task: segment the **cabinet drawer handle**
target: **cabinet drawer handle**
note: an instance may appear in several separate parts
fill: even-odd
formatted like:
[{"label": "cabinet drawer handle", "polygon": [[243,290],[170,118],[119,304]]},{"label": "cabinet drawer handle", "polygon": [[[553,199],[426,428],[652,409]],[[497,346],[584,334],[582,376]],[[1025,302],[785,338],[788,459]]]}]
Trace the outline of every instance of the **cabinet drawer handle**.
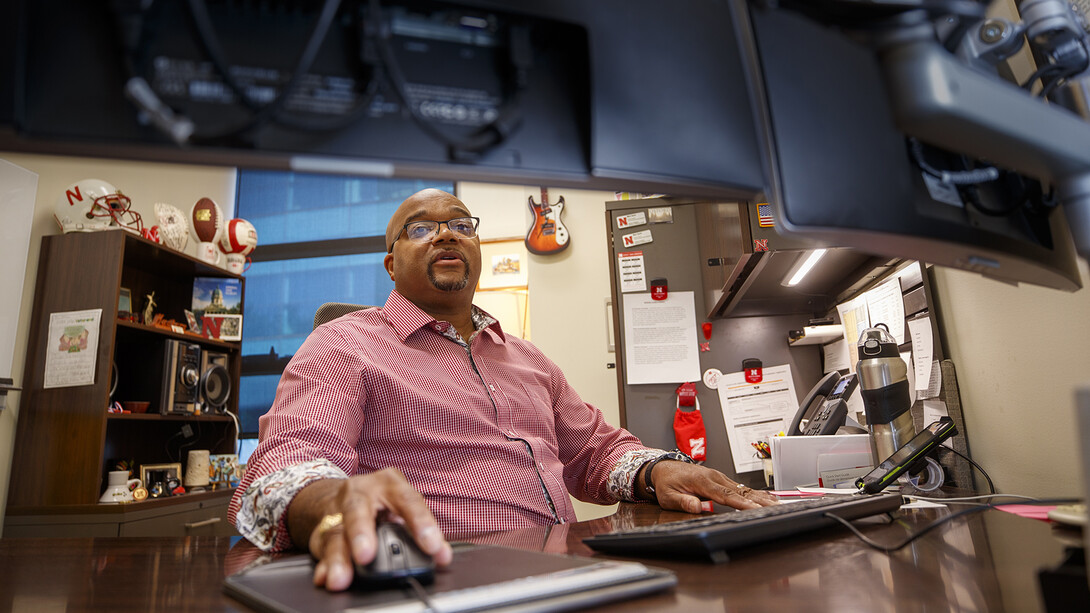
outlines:
[{"label": "cabinet drawer handle", "polygon": [[200,521],[194,522],[189,522],[184,524],[185,529],[196,528],[211,525],[220,522],[222,518],[220,517],[213,517],[208,519]]}]

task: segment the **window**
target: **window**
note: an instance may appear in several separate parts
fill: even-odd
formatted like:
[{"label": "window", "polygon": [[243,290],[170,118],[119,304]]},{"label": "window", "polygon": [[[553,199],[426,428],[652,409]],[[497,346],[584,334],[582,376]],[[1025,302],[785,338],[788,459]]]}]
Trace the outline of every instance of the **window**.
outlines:
[{"label": "window", "polygon": [[[236,214],[254,224],[260,240],[246,275],[239,410],[242,438],[256,439],[259,418],[271,407],[281,372],[312,329],[313,315],[321,304],[334,301],[382,306],[393,286],[383,266],[386,223],[401,201],[422,188],[433,187],[453,192],[453,183],[319,175],[277,171],[239,170]],[[244,440],[240,460],[244,462],[257,442]]]}]

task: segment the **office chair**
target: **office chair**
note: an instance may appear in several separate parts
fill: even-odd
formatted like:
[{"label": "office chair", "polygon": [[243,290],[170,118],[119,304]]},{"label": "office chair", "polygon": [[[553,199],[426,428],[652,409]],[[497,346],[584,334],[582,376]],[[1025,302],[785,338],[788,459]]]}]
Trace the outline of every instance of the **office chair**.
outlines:
[{"label": "office chair", "polygon": [[313,326],[315,328],[324,323],[331,321],[349,313],[368,308],[370,308],[370,305],[364,305],[336,302],[329,302],[321,305],[317,310],[314,317]]}]

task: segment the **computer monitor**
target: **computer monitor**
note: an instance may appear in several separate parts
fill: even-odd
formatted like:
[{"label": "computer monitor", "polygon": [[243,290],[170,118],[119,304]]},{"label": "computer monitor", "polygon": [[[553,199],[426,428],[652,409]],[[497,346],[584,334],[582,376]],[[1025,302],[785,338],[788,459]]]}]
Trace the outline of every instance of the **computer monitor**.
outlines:
[{"label": "computer monitor", "polygon": [[[703,0],[678,0],[667,7],[657,0],[573,0],[444,2],[424,0],[241,3],[220,1],[121,3],[64,0],[50,3],[22,2],[22,26],[8,25],[11,40],[21,40],[22,72],[16,76],[15,134],[0,145],[17,148],[315,171],[538,184],[736,198],[752,198],[763,188],[762,171],[738,47],[730,31],[728,3]],[[304,78],[274,114],[247,109],[271,103],[290,81],[329,4],[339,4]],[[458,146],[476,138],[483,146]]]},{"label": "computer monitor", "polygon": [[[888,46],[868,45],[848,33],[848,29],[820,23],[790,10],[770,10],[753,5],[738,20],[750,19],[751,91],[758,93],[764,114],[765,148],[770,199],[776,206],[783,230],[870,253],[903,257],[974,271],[1004,281],[1030,283],[1072,291],[1082,286],[1074,246],[1062,209],[1045,204],[1048,187],[1014,172],[1002,172],[999,179],[961,190],[942,185],[922,169],[921,162],[932,169],[964,169],[962,151],[952,152],[909,139],[891,98],[892,67],[881,55],[896,53]],[[1033,113],[1009,116],[1011,135],[1039,122]],[[1040,113],[1055,112],[1044,101],[1031,100]],[[959,139],[946,141],[958,146],[976,144],[950,130]],[[1090,125],[1071,120],[1090,139]],[[1000,124],[994,132],[1000,134],[1009,128]]]},{"label": "computer monitor", "polygon": [[[850,33],[793,11],[807,2],[727,0],[540,0],[531,4],[512,0],[328,0],[322,3],[201,1],[144,3],[23,0],[0,41],[17,59],[0,61],[0,74],[12,95],[0,107],[0,149],[330,172],[548,185],[747,200],[766,196],[778,207],[780,229],[839,246],[973,270],[998,279],[1073,290],[1081,286],[1075,250],[1063,209],[1041,205],[1054,182],[1069,193],[1090,182],[1090,125],[1070,112],[1061,117],[1043,101],[1020,94],[996,109],[988,108],[998,76],[957,74],[971,98],[946,106],[938,94],[919,94],[934,84],[913,65],[857,42]],[[951,193],[928,184],[906,136],[920,140],[924,159],[940,166],[963,155],[991,159],[1007,171],[1007,182],[977,189],[970,203],[950,204]],[[823,0],[835,18],[911,4]],[[1029,207],[1010,200],[1012,190],[1023,188]],[[1090,193],[1079,210],[1090,211]]]}]

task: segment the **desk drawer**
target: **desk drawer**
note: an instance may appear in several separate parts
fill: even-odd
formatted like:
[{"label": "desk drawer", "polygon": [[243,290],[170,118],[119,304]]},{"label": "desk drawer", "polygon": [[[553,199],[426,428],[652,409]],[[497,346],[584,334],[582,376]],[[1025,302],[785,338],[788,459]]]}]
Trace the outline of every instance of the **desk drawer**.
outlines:
[{"label": "desk drawer", "polygon": [[120,527],[120,536],[238,536],[237,532],[227,519],[227,506],[225,504],[175,513],[165,514],[152,518],[122,523]]}]

